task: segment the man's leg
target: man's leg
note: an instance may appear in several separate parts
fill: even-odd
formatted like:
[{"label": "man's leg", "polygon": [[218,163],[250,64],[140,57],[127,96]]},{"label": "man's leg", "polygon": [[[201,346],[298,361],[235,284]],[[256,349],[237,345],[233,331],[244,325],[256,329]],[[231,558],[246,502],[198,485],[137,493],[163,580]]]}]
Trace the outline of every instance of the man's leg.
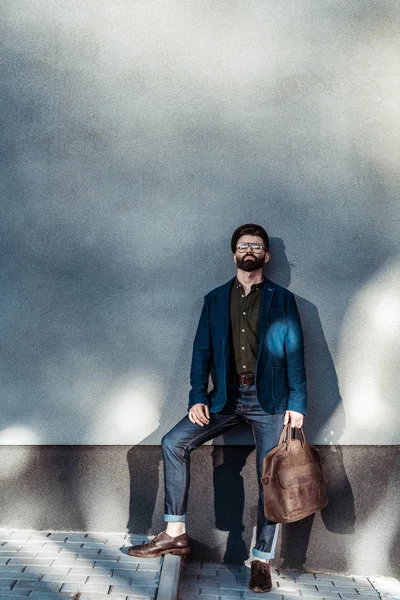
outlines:
[{"label": "man's leg", "polygon": [[190,452],[204,443],[223,433],[244,420],[228,408],[220,413],[210,413],[210,422],[202,427],[191,422],[186,416],[162,438],[162,448],[164,464],[165,499],[165,510],[164,519],[167,523],[167,531],[160,534],[149,544],[133,547],[128,550],[129,554],[135,556],[159,556],[171,551],[178,554],[185,554],[190,551],[185,526],[186,512],[190,479]]},{"label": "man's leg", "polygon": [[185,417],[162,438],[162,448],[164,464],[165,499],[165,509],[164,520],[168,523],[185,522],[189,487],[190,483],[190,453],[204,443],[223,433],[243,420],[239,416],[231,412],[225,411],[221,413],[210,413],[210,422],[202,427],[191,422],[187,416]]},{"label": "man's leg", "polygon": [[250,589],[259,592],[268,592],[272,587],[269,560],[274,558],[279,525],[267,519],[264,514],[264,499],[263,486],[261,481],[263,460],[266,454],[277,445],[283,426],[284,414],[271,415],[264,412],[257,400],[255,386],[247,386],[241,392],[242,399],[246,420],[252,425],[256,446],[256,452],[257,474],[259,494],[258,503],[258,513],[256,537],[256,542],[253,552],[255,559],[251,566]]},{"label": "man's leg", "polygon": [[253,549],[253,554],[256,558],[268,560],[274,558],[279,525],[267,519],[264,514],[264,493],[262,481],[261,482],[263,460],[266,454],[270,452],[278,443],[283,426],[284,414],[278,414],[272,415],[264,413],[252,423],[256,446],[257,475],[259,492],[256,543]]}]

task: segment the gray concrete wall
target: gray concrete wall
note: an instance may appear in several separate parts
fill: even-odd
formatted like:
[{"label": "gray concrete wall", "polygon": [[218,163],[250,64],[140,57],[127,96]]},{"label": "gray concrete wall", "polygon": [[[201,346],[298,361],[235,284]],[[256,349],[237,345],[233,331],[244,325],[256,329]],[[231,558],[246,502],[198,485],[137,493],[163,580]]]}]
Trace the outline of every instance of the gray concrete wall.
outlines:
[{"label": "gray concrete wall", "polygon": [[[139,445],[134,447],[114,446],[61,446],[2,447],[0,451],[3,484],[0,488],[1,517],[0,527],[44,529],[111,531],[129,531],[142,534],[157,533],[163,528],[163,474],[160,447]],[[328,488],[329,504],[320,514],[282,528],[275,564],[357,574],[398,576],[400,572],[400,446],[321,446],[320,451]],[[251,446],[202,446],[192,454],[192,475],[187,524],[195,559],[212,562],[240,563],[247,559],[255,533],[257,498],[255,455]],[[26,467],[18,473],[4,471],[6,464],[21,464],[24,459]]]},{"label": "gray concrete wall", "polygon": [[[392,0],[301,1],[199,2],[175,0],[150,0],[145,2],[76,0],[4,0],[0,16],[2,75],[0,183],[1,187],[0,384],[0,464],[2,525],[54,529],[124,529],[125,525],[144,532],[161,528],[162,494],[158,477],[148,478],[148,464],[158,473],[160,437],[186,412],[191,348],[204,293],[233,276],[234,267],[229,247],[230,234],[241,222],[261,222],[271,234],[272,259],[266,275],[296,293],[304,327],[310,408],[306,423],[308,438],[322,447],[336,493],[325,517],[315,519],[307,553],[309,566],[396,574],[395,557],[399,555],[398,518],[399,475],[393,471],[400,441],[399,380],[400,305],[399,164],[399,46],[400,4]],[[219,499],[213,512],[212,462],[227,453],[228,469],[242,465],[252,436],[244,428],[198,452],[209,462],[194,462],[194,491],[191,514],[197,556],[220,559],[234,547],[248,551],[254,520],[253,457],[243,466],[246,485],[242,531],[240,478],[235,474],[238,498],[233,518],[221,516]],[[309,539],[306,530],[292,547]]]},{"label": "gray concrete wall", "polygon": [[[271,232],[273,257],[267,276],[296,292],[305,329],[310,401],[309,436],[319,444],[399,444],[400,237],[399,232],[399,3],[394,1],[304,1],[200,2],[169,0],[94,2],[90,0],[5,0],[2,5],[0,31],[2,61],[1,252],[0,444],[156,444],[186,410],[191,346],[204,293],[234,274],[229,244],[230,232],[242,222],[259,221]],[[247,437],[236,436],[233,441],[246,443]]]}]

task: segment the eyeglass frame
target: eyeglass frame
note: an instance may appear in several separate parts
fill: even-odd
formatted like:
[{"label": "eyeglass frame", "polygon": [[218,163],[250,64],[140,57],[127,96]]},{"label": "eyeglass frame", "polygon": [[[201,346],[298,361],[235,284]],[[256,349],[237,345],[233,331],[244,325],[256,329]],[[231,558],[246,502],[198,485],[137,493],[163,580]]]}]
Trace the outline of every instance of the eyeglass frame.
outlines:
[{"label": "eyeglass frame", "polygon": [[[251,250],[256,254],[261,253],[261,250],[267,251],[264,245],[259,243],[251,242],[239,242],[236,246],[236,251],[242,253],[246,252],[249,248],[250,246],[251,248]],[[238,244],[246,244],[247,246],[247,248],[242,250],[239,250],[238,246],[240,245]],[[260,246],[260,250],[257,252],[255,251],[253,247],[254,245],[259,246]]]}]

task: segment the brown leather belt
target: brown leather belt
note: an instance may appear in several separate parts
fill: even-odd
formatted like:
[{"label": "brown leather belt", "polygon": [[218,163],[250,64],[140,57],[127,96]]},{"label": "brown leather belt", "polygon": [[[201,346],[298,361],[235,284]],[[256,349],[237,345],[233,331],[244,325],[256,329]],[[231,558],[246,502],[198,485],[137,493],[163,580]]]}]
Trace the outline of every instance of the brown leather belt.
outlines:
[{"label": "brown leather belt", "polygon": [[255,381],[255,374],[238,374],[236,377],[238,384],[243,386],[248,385],[253,385]]}]

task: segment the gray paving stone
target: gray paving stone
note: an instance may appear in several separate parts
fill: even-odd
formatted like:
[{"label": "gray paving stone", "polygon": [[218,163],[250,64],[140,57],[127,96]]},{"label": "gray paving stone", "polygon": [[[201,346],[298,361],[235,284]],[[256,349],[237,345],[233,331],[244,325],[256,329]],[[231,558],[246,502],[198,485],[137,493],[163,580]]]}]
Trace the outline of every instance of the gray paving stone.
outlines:
[{"label": "gray paving stone", "polygon": [[160,571],[161,565],[155,565],[157,564],[151,565],[144,564],[142,563],[138,563],[138,569],[136,569],[140,572],[156,572]]},{"label": "gray paving stone", "polygon": [[130,565],[126,563],[121,563],[117,561],[95,561],[94,564],[94,569],[96,570],[101,569],[105,569],[110,568],[118,570],[136,570],[136,568],[132,569]]},{"label": "gray paving stone", "polygon": [[[57,558],[52,561],[51,564],[52,567],[69,567],[71,568],[76,566],[77,565],[77,561],[73,558],[69,556],[67,556],[63,558]],[[89,562],[85,565],[81,565],[90,568],[94,566],[94,561],[87,561]],[[88,566],[91,565],[91,567]]]},{"label": "gray paving stone", "polygon": [[161,564],[161,563],[160,559],[139,559],[138,561],[138,557],[134,557],[120,553],[119,558],[119,562],[123,563],[138,562],[145,564],[147,561],[147,564]]},{"label": "gray paving stone", "polygon": [[28,566],[32,565],[43,566],[48,566],[52,563],[53,559],[49,558],[13,558],[9,560],[8,564],[11,565],[21,565]]},{"label": "gray paving stone", "polygon": [[26,599],[32,591],[28,590],[21,590],[18,592],[11,590],[7,591],[1,591],[0,598],[1,599],[5,599],[10,600],[10,598],[13,599],[18,600],[22,599],[26,600]]},{"label": "gray paving stone", "polygon": [[[100,549],[95,547],[86,547],[84,546],[79,548],[73,551],[80,555],[91,554],[94,555],[100,555]],[[62,548],[62,552],[69,551],[69,547],[66,546]]]},{"label": "gray paving stone", "polygon": [[[243,588],[240,590],[227,589],[223,589],[219,588],[218,591],[220,596],[230,598],[241,598],[242,596]],[[212,594],[215,593],[210,591],[212,590],[205,589],[201,587],[200,588],[200,593],[201,595],[206,594]]]},{"label": "gray paving stone", "polygon": [[145,568],[153,566],[158,566],[160,569],[162,564],[162,559],[159,558],[155,558],[141,559],[133,557],[129,557],[133,562],[137,562]]},{"label": "gray paving stone", "polygon": [[98,554],[92,558],[96,561],[96,563],[102,564],[106,562],[113,563],[114,563],[115,566],[119,561],[119,556],[109,557],[99,554]]},{"label": "gray paving stone", "polygon": [[[282,600],[299,600],[300,596],[288,596],[284,595]],[[301,600],[316,600],[316,596],[301,596]],[[332,599],[328,596],[321,596],[317,596],[317,600],[330,600]],[[357,596],[358,600],[360,600],[360,596]]]},{"label": "gray paving stone", "polygon": [[[79,600],[110,600],[110,596],[108,595],[104,595],[96,593],[88,593],[84,592],[80,594]],[[112,600],[126,600],[126,595],[121,595],[123,596],[114,596],[116,597]]]},{"label": "gray paving stone", "polygon": [[11,578],[13,579],[8,579],[0,580],[0,590],[12,589],[11,588],[12,586],[15,581],[15,579]]},{"label": "gray paving stone", "polygon": [[10,569],[7,573],[2,572],[1,574],[0,572],[0,581],[4,579],[11,579],[15,580],[24,579],[38,580],[42,577],[43,573],[39,574],[36,575],[32,573],[28,573],[20,571],[15,571]]},{"label": "gray paving stone", "polygon": [[136,573],[136,571],[135,570],[125,569],[115,569],[114,572],[114,577],[121,578],[132,578],[134,573]]},{"label": "gray paving stone", "polygon": [[[56,546],[49,544],[50,545],[45,545],[39,548],[37,547],[26,547],[30,551],[34,551],[38,557],[49,556],[55,556],[60,553],[60,552],[62,548],[60,546]],[[21,549],[18,553],[19,556],[22,550]]]},{"label": "gray paving stone", "polygon": [[69,567],[61,567],[52,565],[49,567],[44,569],[40,566],[30,565],[25,569],[24,573],[29,574],[35,574],[35,573],[39,574],[44,574],[45,570],[48,573],[60,574],[62,573],[67,574],[69,571]]},{"label": "gray paving stone", "polygon": [[320,599],[322,594],[332,600],[334,599],[336,600],[340,599],[340,596],[338,592],[328,592],[324,591],[323,593],[317,590],[307,590],[304,594],[311,598],[318,599],[316,598]]},{"label": "gray paving stone", "polygon": [[103,534],[99,533],[98,534],[94,533],[88,533],[87,536],[87,541],[92,541],[96,542],[100,544],[103,544],[109,539],[107,534]]},{"label": "gray paving stone", "polygon": [[62,550],[63,553],[67,552],[71,552],[78,553],[82,547],[83,544],[80,542],[73,542],[66,544],[68,543],[59,544],[59,546]]},{"label": "gray paving stone", "polygon": [[108,584],[100,583],[85,583],[83,584],[67,583],[62,586],[61,591],[64,592],[93,592],[105,594],[108,594],[109,588]]},{"label": "gray paving stone", "polygon": [[[268,600],[282,600],[283,597],[282,594],[278,593],[274,590],[272,590],[272,591],[268,593]],[[259,598],[260,596],[258,593],[252,592],[249,590],[244,590],[243,595],[246,598]]]},{"label": "gray paving stone", "polygon": [[66,542],[67,544],[75,542],[79,542],[83,543],[87,541],[88,541],[88,539],[87,534],[83,533],[69,533],[68,535],[67,533],[67,538]]},{"label": "gray paving stone", "polygon": [[157,587],[141,586],[136,586],[133,588],[129,586],[125,585],[116,585],[112,585],[110,591],[110,595],[121,594],[127,593],[125,594],[144,596],[154,598],[156,595]]},{"label": "gray paving stone", "polygon": [[97,574],[93,575],[89,574],[90,575],[86,577],[88,583],[106,583],[109,585],[116,583],[116,579],[114,576],[110,575]]},{"label": "gray paving stone", "polygon": [[[13,593],[10,590],[10,594],[7,595],[4,595],[3,591],[0,595],[0,600],[8,600],[12,599],[19,600],[27,600],[25,599],[29,596],[22,596],[19,594]],[[11,595],[10,595],[11,593],[13,594]]]},{"label": "gray paving stone", "polygon": [[206,575],[199,575],[197,581],[202,582],[212,581],[215,580],[218,582],[225,583],[229,582],[230,583],[238,583],[238,579],[235,575],[227,573],[224,573],[218,576],[213,576],[205,574]]},{"label": "gray paving stone", "polygon": [[91,561],[89,560],[94,561],[101,560],[101,556],[99,559],[99,554],[92,551],[91,553],[83,554],[79,553],[81,554],[76,555],[76,560],[79,561]]},{"label": "gray paving stone", "polygon": [[96,559],[96,560],[105,561],[114,561],[118,562],[120,555],[115,553],[111,553],[105,552],[106,553],[100,552],[102,553],[99,553]]},{"label": "gray paving stone", "polygon": [[372,577],[368,577],[369,581],[380,594],[386,596],[384,597],[400,598],[400,580],[393,577],[374,576]]},{"label": "gray paving stone", "polygon": [[61,593],[48,592],[38,591],[40,592],[35,591],[29,596],[29,600],[64,600],[73,599],[73,595],[69,595]]},{"label": "gray paving stone", "polygon": [[[178,596],[180,600],[217,600],[219,596],[217,595],[205,595],[205,594],[200,597],[196,594],[191,594],[191,593],[183,595],[180,592]],[[281,600],[281,597],[278,599]]]},{"label": "gray paving stone", "polygon": [[218,584],[218,589],[220,589],[221,593],[225,593],[225,590],[243,590],[243,588],[247,586],[245,582],[241,583],[233,584],[235,583],[223,583],[223,582]]},{"label": "gray paving stone", "polygon": [[54,541],[65,541],[68,537],[68,533],[64,532],[52,532],[47,538],[47,540]]},{"label": "gray paving stone", "polygon": [[80,565],[82,566],[73,567],[67,570],[71,574],[87,574],[87,576],[93,575],[96,574],[104,574],[104,576],[111,576],[112,574],[112,569],[96,570],[92,567],[92,568],[86,566]]},{"label": "gray paving stone", "polygon": [[46,582],[34,580],[18,580],[13,589],[16,590],[24,589],[49,591],[56,592],[60,591],[61,586],[61,582]]},{"label": "gray paving stone", "polygon": [[[301,589],[305,592],[309,590],[313,591],[317,591],[317,586],[311,583],[301,583],[293,581],[276,581],[276,587],[284,593],[284,591],[289,592],[295,590],[297,591]],[[335,589],[331,584],[330,589]]]},{"label": "gray paving stone", "polygon": [[[353,587],[340,585],[332,587],[331,589],[339,593],[360,593],[364,590],[368,592],[372,590],[373,592],[373,588],[370,586],[355,587],[358,585],[353,582]],[[319,590],[319,585],[318,588]]]},{"label": "gray paving stone", "polygon": [[21,531],[22,532],[17,532],[17,531],[11,533],[8,538],[10,540],[17,541],[21,541],[19,542],[23,543],[28,541],[30,537],[29,533]]},{"label": "gray paving stone", "polygon": [[42,577],[41,581],[46,582],[51,582],[70,583],[84,583],[87,578],[87,574],[67,574],[69,575],[61,574],[46,574]]}]

